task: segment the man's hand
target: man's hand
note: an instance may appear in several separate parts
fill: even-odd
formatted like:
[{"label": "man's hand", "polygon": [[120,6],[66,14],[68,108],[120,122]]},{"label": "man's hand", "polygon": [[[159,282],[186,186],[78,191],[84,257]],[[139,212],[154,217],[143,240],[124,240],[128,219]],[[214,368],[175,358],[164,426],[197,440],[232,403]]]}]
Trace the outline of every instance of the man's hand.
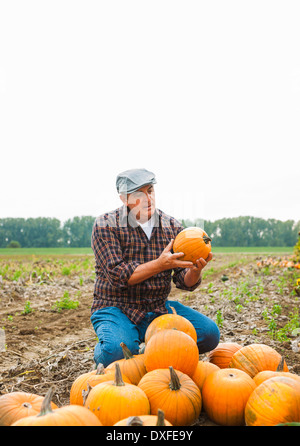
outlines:
[{"label": "man's hand", "polygon": [[199,279],[201,274],[202,269],[206,266],[208,262],[212,260],[213,256],[211,251],[206,259],[201,258],[197,259],[195,264],[193,264],[193,267],[188,270],[185,276],[184,281],[186,285],[186,286],[190,287],[194,285]]},{"label": "man's hand", "polygon": [[157,260],[160,266],[161,271],[180,267],[181,268],[194,268],[194,264],[192,262],[188,261],[179,260],[180,257],[184,256],[184,253],[181,252],[177,253],[171,253],[172,248],[173,246],[174,240],[173,238],[163,251]]}]

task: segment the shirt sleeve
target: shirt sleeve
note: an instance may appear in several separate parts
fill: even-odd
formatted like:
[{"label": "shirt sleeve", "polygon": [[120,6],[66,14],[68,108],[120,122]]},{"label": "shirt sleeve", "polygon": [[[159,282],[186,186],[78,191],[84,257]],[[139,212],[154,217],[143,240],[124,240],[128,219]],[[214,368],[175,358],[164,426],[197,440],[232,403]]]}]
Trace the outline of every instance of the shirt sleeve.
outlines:
[{"label": "shirt sleeve", "polygon": [[177,268],[173,270],[173,275],[172,277],[173,281],[177,288],[188,291],[193,291],[200,285],[202,280],[201,275],[200,277],[196,283],[191,287],[187,287],[184,282],[184,278],[186,273],[188,270],[188,268]]},{"label": "shirt sleeve", "polygon": [[134,261],[126,263],[123,258],[122,251],[119,240],[112,227],[103,227],[97,224],[97,219],[93,227],[91,242],[91,246],[94,252],[96,264],[101,270],[109,282],[113,287],[124,288],[128,287],[128,281],[139,263]]}]

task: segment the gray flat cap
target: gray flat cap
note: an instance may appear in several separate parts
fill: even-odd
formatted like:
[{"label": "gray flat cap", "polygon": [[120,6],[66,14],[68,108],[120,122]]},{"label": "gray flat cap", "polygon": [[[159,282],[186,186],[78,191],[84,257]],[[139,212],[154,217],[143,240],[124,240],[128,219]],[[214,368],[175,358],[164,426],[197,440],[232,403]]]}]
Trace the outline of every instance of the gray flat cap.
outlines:
[{"label": "gray flat cap", "polygon": [[156,182],[155,174],[145,169],[131,169],[123,172],[118,175],[116,179],[116,186],[118,193],[123,194],[128,194],[136,191],[142,187],[148,184],[155,184]]}]

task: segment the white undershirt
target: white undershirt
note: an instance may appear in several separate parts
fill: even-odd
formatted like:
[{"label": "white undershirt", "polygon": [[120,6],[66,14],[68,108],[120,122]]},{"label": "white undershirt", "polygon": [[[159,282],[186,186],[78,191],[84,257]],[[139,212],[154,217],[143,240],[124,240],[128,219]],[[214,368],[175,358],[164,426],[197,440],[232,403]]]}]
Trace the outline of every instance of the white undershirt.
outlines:
[{"label": "white undershirt", "polygon": [[152,232],[152,230],[154,226],[154,216],[152,216],[149,220],[144,223],[137,223],[139,224],[146,234],[149,240],[150,240]]}]

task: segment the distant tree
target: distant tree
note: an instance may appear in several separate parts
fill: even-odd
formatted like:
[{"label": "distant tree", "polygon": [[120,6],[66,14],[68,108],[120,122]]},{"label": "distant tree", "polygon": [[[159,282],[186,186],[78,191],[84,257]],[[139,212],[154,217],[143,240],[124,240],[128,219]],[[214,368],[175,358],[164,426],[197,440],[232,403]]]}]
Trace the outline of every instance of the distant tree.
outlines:
[{"label": "distant tree", "polygon": [[65,246],[76,247],[87,247],[91,246],[91,238],[92,230],[95,219],[95,217],[89,216],[85,216],[79,217],[77,216],[72,219],[68,219],[63,226],[63,238]]},{"label": "distant tree", "polygon": [[12,240],[7,246],[7,248],[21,248],[21,244],[17,241]]}]

